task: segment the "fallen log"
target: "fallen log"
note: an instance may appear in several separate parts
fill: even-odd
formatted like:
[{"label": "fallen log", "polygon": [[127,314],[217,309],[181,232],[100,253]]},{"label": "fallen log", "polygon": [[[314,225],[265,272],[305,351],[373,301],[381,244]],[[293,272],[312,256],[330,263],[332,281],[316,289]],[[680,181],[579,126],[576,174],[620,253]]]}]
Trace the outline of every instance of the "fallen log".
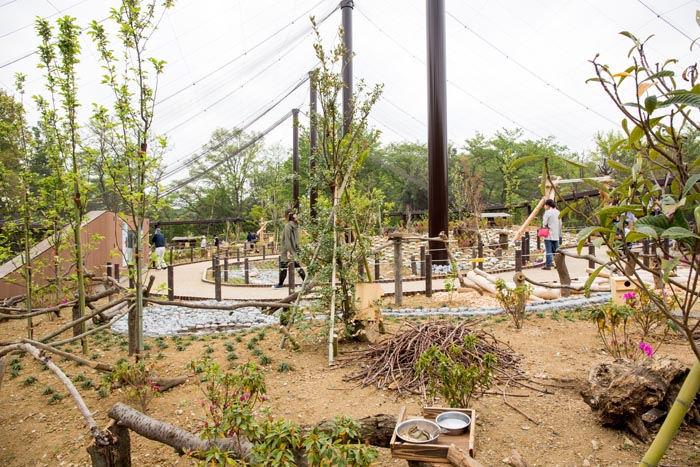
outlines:
[{"label": "fallen log", "polygon": [[[232,453],[237,459],[247,459],[253,447],[252,443],[246,439],[230,438],[221,438],[213,441],[203,440],[198,436],[168,423],[152,418],[133,408],[121,403],[117,403],[109,410],[108,415],[120,425],[127,428],[144,437],[171,446],[180,454],[187,452],[206,451],[215,445],[220,449]],[[365,442],[377,447],[389,447],[394,428],[396,424],[396,417],[392,415],[380,414],[358,420],[360,438],[351,442]],[[307,463],[302,449],[295,449],[294,454],[299,466],[306,466]],[[325,420],[316,425],[323,431],[331,433],[333,422]],[[314,425],[301,427],[303,432],[310,432]],[[470,467],[478,467],[476,464]]]}]

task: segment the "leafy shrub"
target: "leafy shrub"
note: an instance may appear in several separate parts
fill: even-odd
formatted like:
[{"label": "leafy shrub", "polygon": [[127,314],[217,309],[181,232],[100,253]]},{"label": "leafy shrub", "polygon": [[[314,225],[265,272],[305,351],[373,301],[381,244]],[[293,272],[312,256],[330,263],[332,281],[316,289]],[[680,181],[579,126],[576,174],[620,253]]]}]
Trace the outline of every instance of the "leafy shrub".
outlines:
[{"label": "leafy shrub", "polygon": [[504,312],[509,315],[517,329],[521,329],[524,318],[526,304],[529,297],[532,292],[532,288],[527,284],[523,284],[518,286],[513,289],[509,288],[504,280],[499,278],[495,282],[496,292],[496,298]]},{"label": "leafy shrub", "polygon": [[[415,365],[415,371],[426,376],[428,385],[427,394],[430,403],[434,403],[437,395],[441,395],[449,407],[462,408],[468,408],[473,395],[481,393],[490,387],[494,370],[497,364],[497,356],[489,353],[483,354],[480,359],[474,352],[477,339],[473,334],[465,337],[463,345],[451,345],[447,353],[443,353],[437,345],[433,345],[421,355]],[[461,357],[469,354],[468,364],[463,363]]]},{"label": "leafy shrub", "polygon": [[305,434],[297,424],[267,416],[261,423],[254,416],[260,403],[265,401],[266,387],[262,370],[251,362],[237,367],[231,372],[223,372],[217,363],[202,361],[206,368],[204,372],[206,376],[199,385],[206,399],[200,404],[207,414],[200,435],[202,439],[210,441],[225,438],[235,438],[239,443],[246,439],[253,443],[250,459],[245,463],[231,457],[229,453],[214,446],[205,452],[189,453],[200,466],[248,465],[267,466],[296,466],[294,455],[296,450],[304,449],[311,466],[346,466],[369,467],[378,457],[374,448],[358,443],[359,425],[350,419],[336,419],[329,435],[316,428]]}]

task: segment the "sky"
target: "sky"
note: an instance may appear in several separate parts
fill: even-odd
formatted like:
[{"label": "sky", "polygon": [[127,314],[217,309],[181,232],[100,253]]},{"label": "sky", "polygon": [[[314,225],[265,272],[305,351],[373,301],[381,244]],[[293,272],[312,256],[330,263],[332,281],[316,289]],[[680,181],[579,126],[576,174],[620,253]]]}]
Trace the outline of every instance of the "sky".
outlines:
[{"label": "sky", "polygon": [[[599,53],[599,61],[621,71],[630,64],[627,54],[632,44],[618,32],[628,31],[643,39],[653,35],[646,48],[651,62],[679,59],[677,72],[697,61],[700,48],[690,45],[700,34],[696,16],[700,1],[668,0],[445,0],[448,140],[458,148],[478,133],[491,137],[496,131],[522,129],[524,139],[551,138],[581,156],[595,149],[594,134],[620,129],[621,117],[597,83],[585,83],[595,73],[590,61]],[[320,28],[325,47],[334,45],[342,19],[337,0],[175,0],[175,6],[160,17],[159,26],[149,43],[147,53],[168,63],[158,85],[154,132],[168,136],[169,148],[163,160],[170,171],[201,152],[216,128],[245,128],[250,132],[263,132],[278,123],[265,139],[266,144],[292,148],[292,118],[279,122],[293,108],[300,108],[302,124],[308,125],[309,84],[304,79],[317,63],[313,49],[314,37],[308,17],[325,18]],[[354,80],[384,85],[384,93],[371,114],[370,124],[381,131],[381,142],[427,142],[426,0],[355,0],[353,15]],[[24,100],[31,121],[36,119],[30,95],[47,95],[42,71],[36,68],[38,39],[33,24],[38,15],[54,22],[58,16],[71,15],[84,28],[92,20],[105,20],[118,0],[0,0],[0,86],[14,94],[14,74],[20,72],[28,75]],[[108,104],[110,93],[100,82],[102,73],[94,45],[84,32],[79,77],[81,118],[87,120],[93,102]],[[173,173],[172,179],[187,177],[186,169]]]}]

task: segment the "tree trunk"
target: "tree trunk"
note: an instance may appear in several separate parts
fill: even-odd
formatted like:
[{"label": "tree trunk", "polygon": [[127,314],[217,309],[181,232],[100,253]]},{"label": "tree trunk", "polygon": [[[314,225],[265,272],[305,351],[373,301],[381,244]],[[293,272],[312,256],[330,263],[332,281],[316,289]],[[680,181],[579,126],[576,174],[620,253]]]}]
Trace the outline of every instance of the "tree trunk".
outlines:
[{"label": "tree trunk", "polygon": [[109,436],[109,444],[105,445],[100,445],[93,442],[87,449],[92,461],[92,467],[131,467],[130,437],[128,428],[120,425],[116,422],[112,422],[108,428],[103,432]]},{"label": "tree trunk", "polygon": [[[565,257],[563,254],[557,253],[554,258],[555,267],[558,273],[561,285],[569,286],[571,284],[571,280],[569,272],[566,263]],[[571,290],[567,288],[561,288],[561,297],[569,297],[571,293]]]}]

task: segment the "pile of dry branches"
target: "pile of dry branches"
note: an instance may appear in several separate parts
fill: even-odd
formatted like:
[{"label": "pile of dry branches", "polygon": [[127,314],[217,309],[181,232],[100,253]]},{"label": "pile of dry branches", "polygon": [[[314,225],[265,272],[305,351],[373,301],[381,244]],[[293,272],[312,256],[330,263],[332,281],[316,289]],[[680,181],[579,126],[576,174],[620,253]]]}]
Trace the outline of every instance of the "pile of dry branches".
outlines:
[{"label": "pile of dry branches", "polygon": [[345,377],[346,381],[357,381],[361,386],[374,385],[378,388],[386,387],[397,390],[400,394],[411,393],[422,394],[426,384],[424,376],[415,372],[414,367],[420,356],[433,345],[437,345],[443,353],[447,353],[451,345],[463,346],[465,337],[472,335],[477,338],[474,350],[463,355],[464,363],[469,366],[469,359],[481,358],[486,352],[497,356],[498,362],[494,375],[494,382],[506,384],[526,379],[519,368],[519,356],[506,344],[499,341],[491,334],[477,327],[479,321],[474,320],[455,323],[444,321],[433,321],[419,324],[407,323],[408,328],[366,350],[351,354],[342,359],[342,364],[361,363],[362,369]]}]

